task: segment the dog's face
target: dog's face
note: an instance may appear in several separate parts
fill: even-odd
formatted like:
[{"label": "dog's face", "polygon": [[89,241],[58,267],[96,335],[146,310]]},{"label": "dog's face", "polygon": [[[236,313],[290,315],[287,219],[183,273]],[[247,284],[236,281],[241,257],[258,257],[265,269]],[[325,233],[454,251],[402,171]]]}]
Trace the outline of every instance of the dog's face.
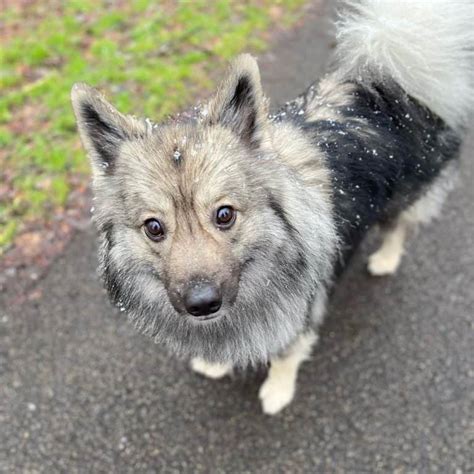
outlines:
[{"label": "dog's face", "polygon": [[[167,292],[167,297],[177,313],[194,319],[196,323],[222,316],[235,301],[244,256],[248,245],[254,245],[247,237],[254,234],[251,229],[258,227],[263,196],[256,186],[245,165],[256,158],[229,132],[219,127],[201,127],[197,125],[172,125],[156,128],[150,136],[124,144],[115,162],[114,177],[122,194],[117,196],[121,204],[122,236],[128,238],[133,257],[138,257],[158,275]],[[247,191],[254,190],[252,203]]]},{"label": "dog's face", "polygon": [[81,137],[92,161],[95,196],[95,221],[101,235],[101,270],[112,300],[127,310],[140,328],[179,353],[202,356],[210,360],[227,360],[236,363],[247,363],[265,359],[283,347],[301,330],[307,309],[310,280],[305,244],[283,209],[286,177],[265,147],[266,112],[256,62],[249,57],[241,57],[200,117],[180,123],[154,126],[149,122],[121,115],[94,90],[80,84],[73,91],[73,102]]}]

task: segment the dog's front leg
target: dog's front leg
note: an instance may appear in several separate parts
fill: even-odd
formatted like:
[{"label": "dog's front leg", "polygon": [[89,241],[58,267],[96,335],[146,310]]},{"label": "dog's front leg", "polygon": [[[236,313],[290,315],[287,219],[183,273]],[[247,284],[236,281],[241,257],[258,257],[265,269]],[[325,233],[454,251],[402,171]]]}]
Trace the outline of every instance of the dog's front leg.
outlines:
[{"label": "dog's front leg", "polygon": [[190,364],[193,371],[211,379],[218,379],[224,377],[232,372],[232,367],[230,364],[216,363],[210,363],[200,358],[196,357],[192,359]]},{"label": "dog's front leg", "polygon": [[317,340],[317,336],[312,330],[300,335],[296,341],[292,344],[282,356],[271,360],[271,363],[267,378],[260,389],[259,395],[264,413],[272,415],[277,413],[291,402],[294,396],[296,385],[296,381],[299,367],[301,363],[309,358],[312,347]]}]

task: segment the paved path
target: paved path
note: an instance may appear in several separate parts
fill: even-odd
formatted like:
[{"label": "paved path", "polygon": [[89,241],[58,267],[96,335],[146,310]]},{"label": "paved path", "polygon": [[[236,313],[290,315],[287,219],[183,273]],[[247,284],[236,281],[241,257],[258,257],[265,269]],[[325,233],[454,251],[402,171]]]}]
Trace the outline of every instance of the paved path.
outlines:
[{"label": "paved path", "polygon": [[[261,415],[256,393],[263,374],[212,382],[191,373],[183,362],[173,360],[146,338],[134,333],[122,316],[109,306],[96,280],[95,242],[92,228],[79,234],[37,287],[43,297],[19,307],[0,309],[0,472],[88,473],[217,472],[301,473],[366,472],[472,472],[474,445],[473,403],[474,391],[474,141],[472,132],[464,153],[462,185],[452,194],[441,221],[413,238],[400,271],[396,277],[374,279],[365,274],[364,261],[374,238],[365,244],[336,289],[316,354],[302,369],[297,397],[293,405],[276,418]],[[280,37],[272,52],[261,59],[265,86],[275,100],[286,100],[320,74],[332,41],[324,16],[314,11],[299,29]]]}]

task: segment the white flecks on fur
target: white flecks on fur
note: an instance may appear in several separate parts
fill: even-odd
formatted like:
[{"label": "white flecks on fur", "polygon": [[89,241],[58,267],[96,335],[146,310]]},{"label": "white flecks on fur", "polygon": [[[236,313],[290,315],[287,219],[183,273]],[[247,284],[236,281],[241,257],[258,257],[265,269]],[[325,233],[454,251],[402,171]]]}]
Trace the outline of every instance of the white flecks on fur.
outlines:
[{"label": "white flecks on fur", "polygon": [[232,367],[230,364],[216,363],[209,363],[202,359],[197,357],[196,357],[191,360],[190,365],[193,371],[211,379],[218,379],[224,377],[232,372]]},{"label": "white flecks on fur", "polygon": [[453,127],[461,125],[466,121],[473,108],[474,102],[474,11],[472,0],[416,0],[412,1],[400,0],[348,0],[337,24],[336,74],[341,80],[352,79],[367,81],[392,77],[411,95],[427,106]]},{"label": "white flecks on fur", "polygon": [[274,415],[280,411],[292,401],[295,392],[297,375],[300,364],[308,359],[311,353],[312,346],[317,342],[317,335],[311,331],[299,336],[297,340],[287,351],[283,356],[271,360],[271,366],[267,378],[260,388],[259,395],[264,413]]},{"label": "white flecks on fur", "polygon": [[340,122],[344,117],[341,112],[344,108],[350,107],[354,102],[353,94],[357,85],[348,82],[342,83],[333,75],[328,75],[321,80],[317,87],[317,94],[309,102],[307,112],[307,116],[309,121],[323,120]]},{"label": "white flecks on fur", "polygon": [[174,157],[175,162],[179,162],[181,158],[181,152],[179,150],[175,150],[173,154],[173,159]]}]

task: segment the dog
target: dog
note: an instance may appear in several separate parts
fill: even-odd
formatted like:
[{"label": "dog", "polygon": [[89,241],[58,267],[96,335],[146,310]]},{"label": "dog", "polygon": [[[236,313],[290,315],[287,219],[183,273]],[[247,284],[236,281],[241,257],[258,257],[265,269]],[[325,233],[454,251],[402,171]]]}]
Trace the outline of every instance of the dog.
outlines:
[{"label": "dog", "polygon": [[214,379],[239,368],[269,364],[268,374],[259,392],[264,413],[276,414],[293,400],[299,365],[309,357],[323,318],[330,288],[369,229],[379,224],[383,230],[382,246],[368,259],[368,271],[374,275],[392,275],[400,264],[405,238],[412,228],[439,216],[442,202],[454,184],[463,132],[474,101],[473,74],[473,9],[469,2],[442,0],[406,2],[365,0],[347,2],[336,25],[337,46],[327,75],[270,117],[257,63],[249,54],[234,59],[226,76],[209,102],[184,117],[162,124],[121,114],[98,92],[85,84],[75,84],[71,94],[79,132],[92,166],[95,213],[93,218],[98,230],[100,271],[111,300],[127,313],[138,329],[176,354],[190,359],[193,370]]}]

